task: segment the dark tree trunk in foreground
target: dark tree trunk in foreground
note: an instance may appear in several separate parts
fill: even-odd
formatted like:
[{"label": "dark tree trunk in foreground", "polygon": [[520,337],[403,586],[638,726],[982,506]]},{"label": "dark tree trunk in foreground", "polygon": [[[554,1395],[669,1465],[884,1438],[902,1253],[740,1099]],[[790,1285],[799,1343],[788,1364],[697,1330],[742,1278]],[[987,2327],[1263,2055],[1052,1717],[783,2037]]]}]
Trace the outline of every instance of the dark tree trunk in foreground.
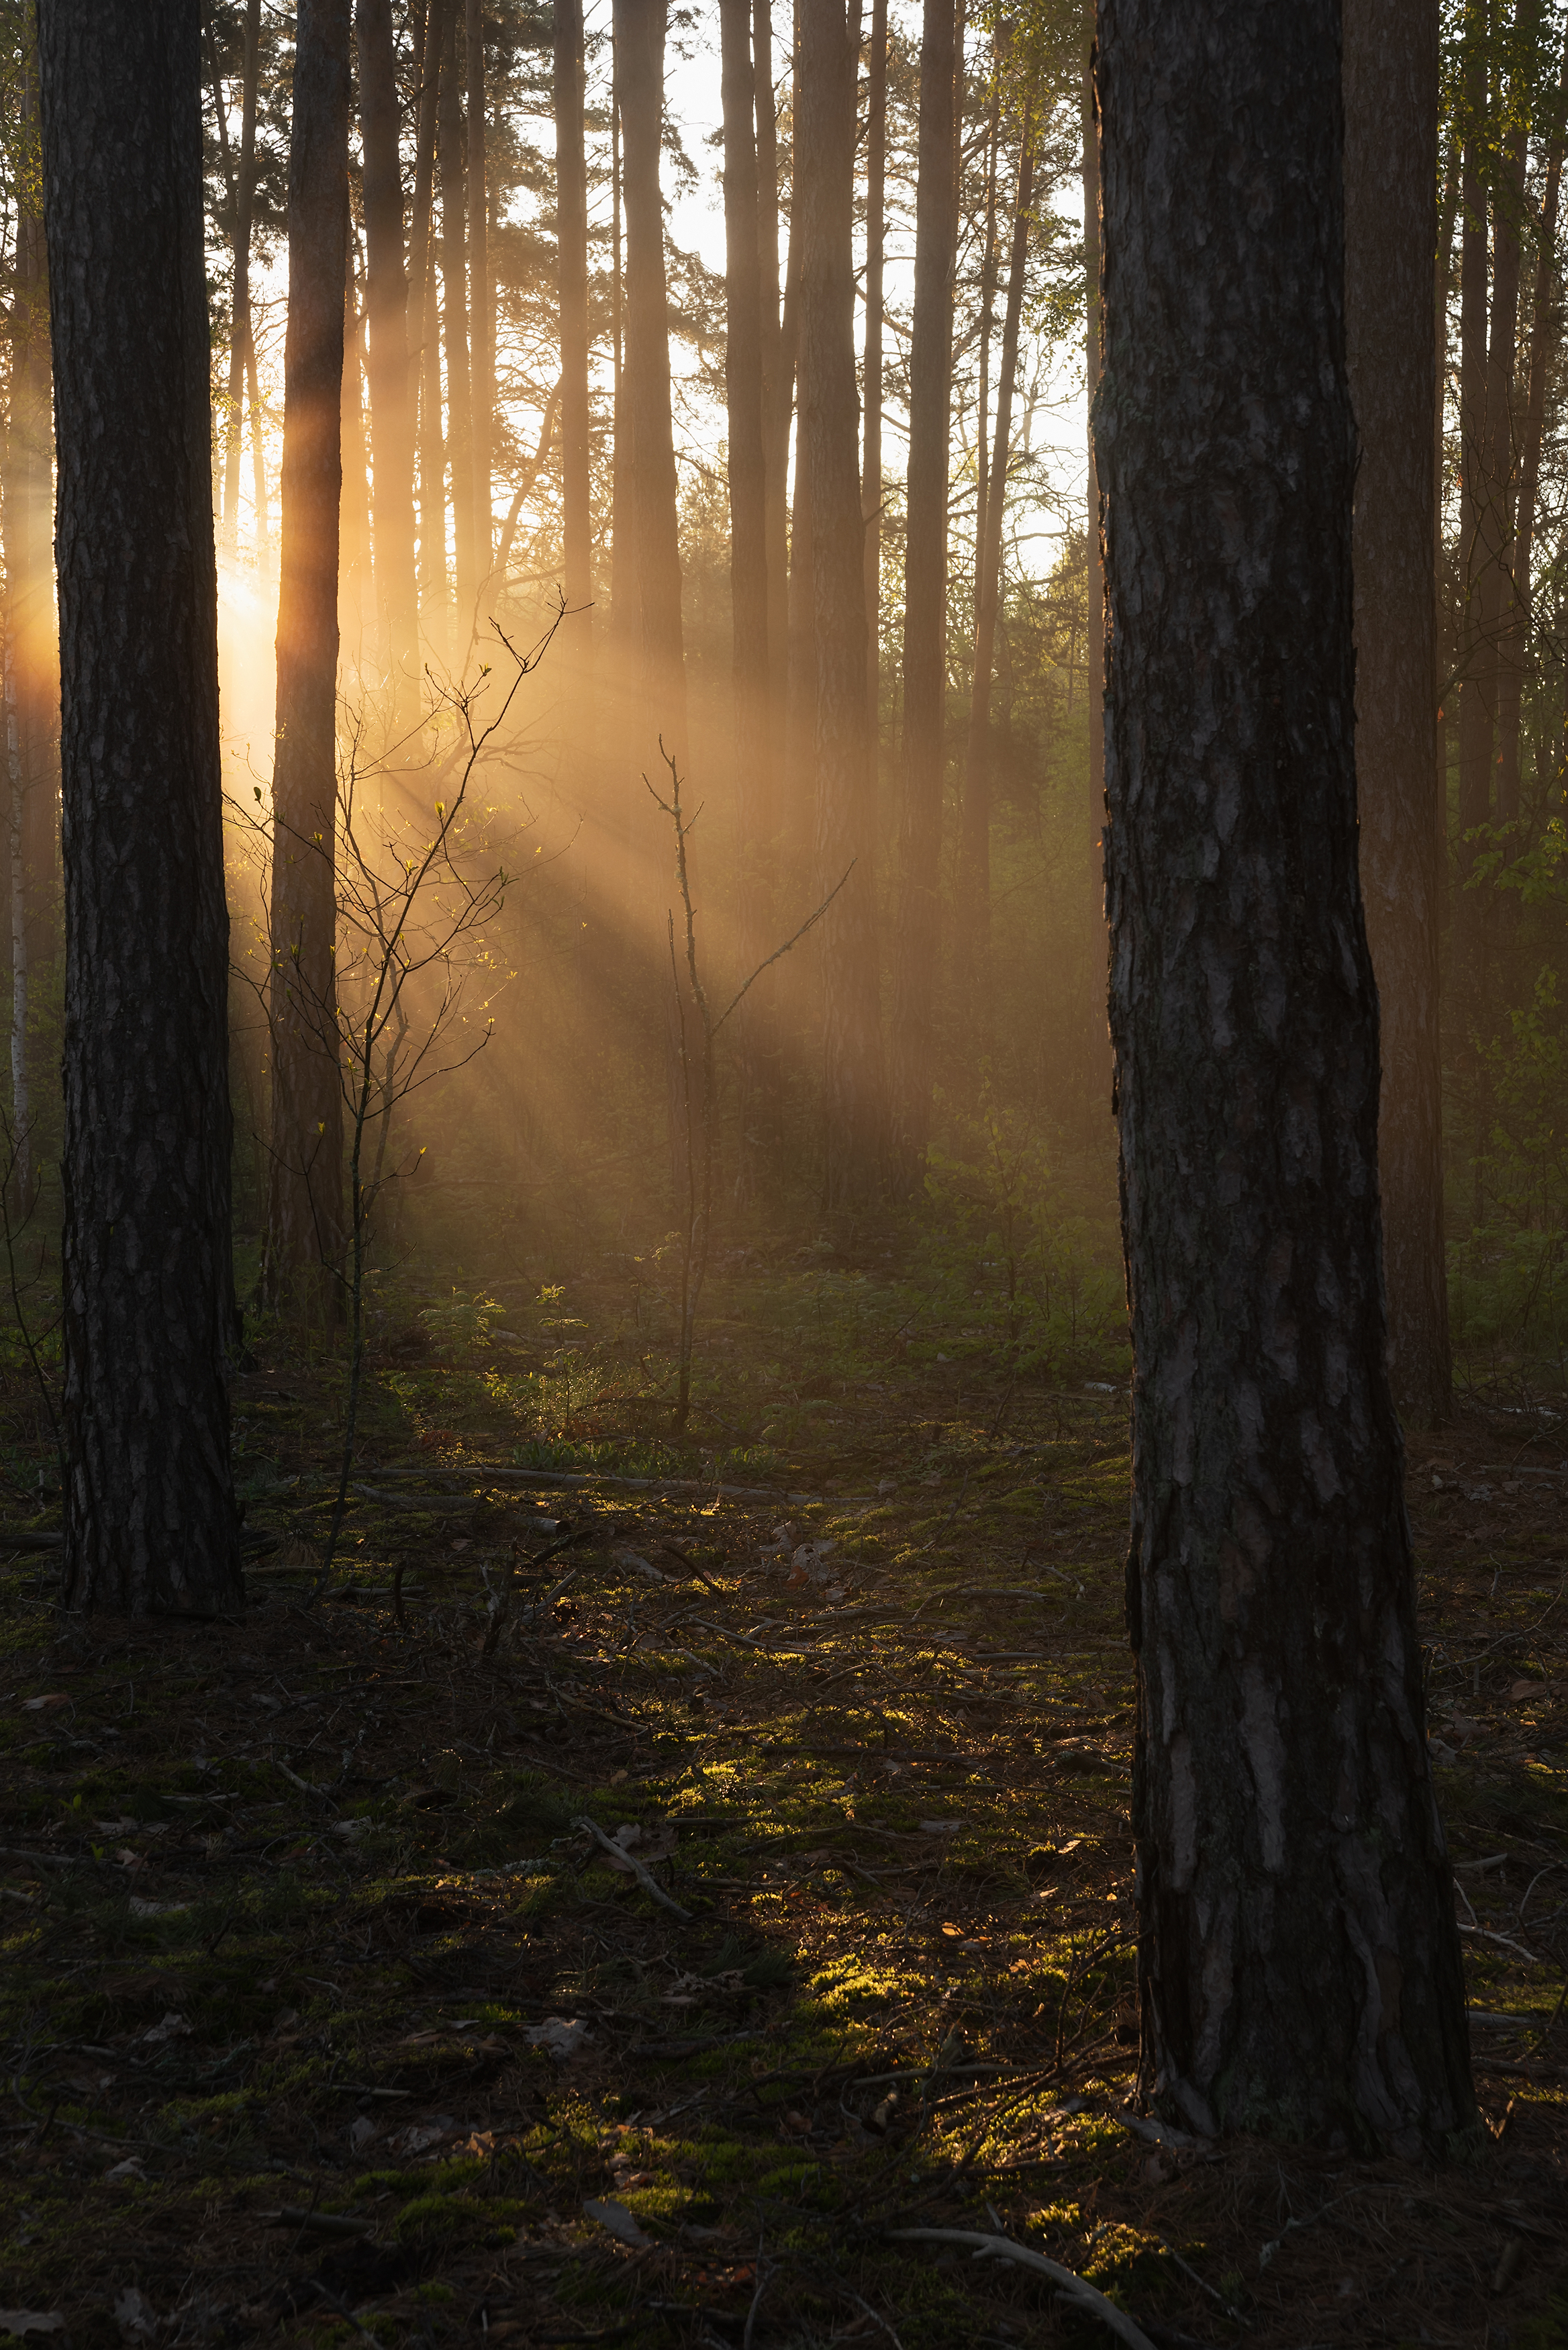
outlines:
[{"label": "dark tree trunk in foreground", "polygon": [[1345,329],[1350,388],[1360,446],[1353,535],[1355,593],[1355,759],[1362,892],[1380,1002],[1381,1091],[1378,1139],[1391,1383],[1399,1408],[1423,1427],[1448,1419],[1451,1404],[1442,1190],[1438,964],[1440,806],[1436,733],[1432,421],[1436,395],[1431,268],[1437,234],[1438,0],[1345,0]]},{"label": "dark tree trunk in foreground", "polygon": [[336,695],[347,207],[349,0],[301,0],[297,19],[289,178],[287,325],[286,345],[271,917],[273,1099],[265,1283],[269,1300],[292,1311],[333,1313],[342,1237],[342,1110],[335,983]]},{"label": "dark tree trunk in foreground", "polygon": [[796,128],[797,195],[802,224],[800,412],[813,518],[812,578],[815,657],[816,895],[844,884],[821,926],[824,1015],[825,1199],[830,1210],[864,1210],[881,1189],[886,1141],[875,920],[875,804],[867,739],[867,650],[854,328],[852,242],[857,45],[842,0],[801,0],[802,107]]},{"label": "dark tree trunk in foreground", "polygon": [[1133,1503],[1127,1600],[1138,1687],[1133,1795],[1146,2094],[1188,2127],[1439,2152],[1475,2118],[1451,1880],[1427,1756],[1401,1440],[1386,1378],[1376,1180],[1377,1015],[1356,877],[1351,531],[1355,443],[1345,373],[1339,0],[1261,12],[1247,0],[1100,0],[1105,341],[1097,437],[1108,524],[1107,858],[1125,1241],[1134,1347]]},{"label": "dark tree trunk in foreground", "polygon": [[75,1610],[212,1615],[242,1603],[223,1356],[232,1294],[227,1031],[228,924],[223,889],[207,307],[204,279],[198,0],[150,10],[138,0],[42,0],[39,43],[58,463],[57,559],[61,630],[67,972],[64,1056],[65,1605]]},{"label": "dark tree trunk in foreground", "polygon": [[904,607],[899,900],[895,951],[892,1042],[893,1163],[896,1181],[908,1190],[921,1179],[929,1128],[935,983],[940,931],[940,873],[945,727],[948,463],[953,314],[952,261],[956,230],[954,0],[925,0],[921,53]]},{"label": "dark tree trunk in foreground", "polygon": [[373,485],[374,575],[385,664],[392,683],[391,733],[400,739],[417,713],[420,667],[413,499],[414,437],[410,380],[403,205],[390,0],[358,0],[356,22],[363,157],[363,197],[367,268],[366,304]]},{"label": "dark tree trunk in foreground", "polygon": [[587,224],[584,113],[586,90],[582,0],[556,0],[554,14],[554,109],[556,142],[561,405],[564,562],[563,591],[568,617],[563,625],[563,650],[573,662],[580,691],[592,652],[589,356],[587,294]]}]

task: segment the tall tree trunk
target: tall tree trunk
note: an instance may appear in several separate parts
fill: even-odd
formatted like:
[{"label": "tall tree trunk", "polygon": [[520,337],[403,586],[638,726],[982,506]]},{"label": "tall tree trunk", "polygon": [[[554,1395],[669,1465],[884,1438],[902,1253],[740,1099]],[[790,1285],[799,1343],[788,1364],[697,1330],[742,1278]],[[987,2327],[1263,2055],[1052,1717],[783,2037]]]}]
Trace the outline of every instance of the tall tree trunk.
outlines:
[{"label": "tall tree trunk", "polygon": [[395,742],[404,738],[417,713],[420,669],[413,496],[414,441],[410,375],[403,202],[390,0],[357,0],[356,25],[363,166],[363,205],[366,242],[366,299],[373,490],[375,587],[383,659],[391,689],[390,732]]},{"label": "tall tree trunk", "polygon": [[448,26],[456,0],[430,0],[417,61],[420,78],[410,251],[410,288],[416,329],[410,358],[410,400],[418,416],[418,589],[424,626],[446,634],[450,573],[447,557],[439,307],[435,265],[432,205],[441,84]]},{"label": "tall tree trunk", "polygon": [[1145,2093],[1191,2128],[1440,2152],[1475,2119],[1452,1884],[1428,1760],[1401,1438],[1386,1377],[1376,1175],[1377,1004],[1357,885],[1351,539],[1355,442],[1344,366],[1340,0],[1262,12],[1249,0],[1100,0],[1097,85],[1102,130],[1105,369],[1096,416],[1106,519],[1108,874],[1124,1229],[1133,1343],[1133,1509],[1127,1595],[1138,1685],[1133,1794]]},{"label": "tall tree trunk", "polygon": [[488,577],[494,538],[492,461],[495,401],[493,299],[489,261],[486,130],[483,0],[465,0],[467,90],[467,207],[472,327],[472,435],[475,555],[478,577]]},{"label": "tall tree trunk", "polygon": [[23,56],[20,119],[22,172],[16,214],[11,381],[5,434],[4,497],[5,607],[5,685],[7,765],[12,1020],[10,1054],[15,1194],[18,1209],[31,1204],[37,1171],[33,1133],[31,1026],[37,983],[53,959],[57,944],[55,879],[58,833],[52,738],[61,690],[54,625],[54,421],[51,404],[48,286],[45,231],[35,177],[39,133],[37,62],[29,47]]},{"label": "tall tree trunk", "polygon": [[[755,125],[757,95],[751,37],[752,0],[720,0],[727,324],[725,367],[732,633],[732,753],[736,807],[737,926],[742,971],[749,973],[762,957],[764,860],[773,828],[769,681],[761,250]],[[742,1113],[749,1111],[757,1088],[756,1025],[749,1000],[739,1014]]]},{"label": "tall tree trunk", "polygon": [[[135,1616],[234,1612],[243,1604],[223,1353],[232,1329],[227,1030],[228,928],[223,883],[207,299],[204,282],[200,36],[197,0],[151,9],[137,0],[42,0],[38,36],[58,465],[57,554],[61,639],[67,959],[64,1054],[65,1606]],[[341,319],[341,264],[332,291]]]},{"label": "tall tree trunk", "polygon": [[961,925],[972,993],[967,1013],[981,1035],[988,1034],[990,958],[991,702],[1002,572],[1002,543],[1029,227],[1032,213],[1034,152],[1033,127],[1025,125],[1022,137],[998,387],[994,442],[987,474],[983,528],[977,546],[976,618],[961,846]]},{"label": "tall tree trunk", "polygon": [[455,622],[452,643],[460,670],[477,619],[478,571],[475,533],[472,410],[467,292],[464,180],[465,148],[457,39],[458,10],[454,0],[445,17],[439,103],[438,150],[441,203],[440,268],[446,386],[447,450],[452,525]]},{"label": "tall tree trunk", "polygon": [[997,44],[993,42],[984,194],[984,226],[980,285],[978,388],[975,454],[976,474],[976,506],[973,607],[978,615],[981,594],[981,549],[986,537],[989,487],[990,373],[996,276],[996,222],[1000,151],[1000,62]]},{"label": "tall tree trunk", "polygon": [[1438,0],[1344,0],[1345,312],[1347,370],[1360,446],[1353,531],[1355,650],[1355,777],[1360,831],[1360,879],[1381,1011],[1381,1088],[1378,1136],[1391,1387],[1401,1411],[1425,1427],[1448,1419],[1451,1399],[1443,1208],[1438,957],[1441,824],[1433,681],[1436,668],[1431,421],[1437,397],[1431,314],[1431,258],[1437,241]]},{"label": "tall tree trunk", "polygon": [[1510,825],[1517,816],[1517,767],[1511,779],[1505,769],[1501,720],[1505,639],[1516,623],[1513,582],[1515,488],[1515,431],[1514,397],[1527,133],[1521,125],[1511,137],[1492,202],[1492,302],[1488,358],[1484,470],[1486,514],[1482,542],[1487,556],[1480,596],[1481,672],[1492,722],[1496,780],[1493,816],[1499,826]]},{"label": "tall tree trunk", "polygon": [[1086,290],[1085,382],[1088,410],[1086,507],[1088,588],[1087,686],[1089,718],[1090,836],[1096,938],[1103,926],[1102,847],[1105,816],[1104,782],[1104,575],[1099,486],[1092,414],[1101,377],[1099,154],[1092,56],[1085,68],[1083,85],[1083,179]]},{"label": "tall tree trunk", "polygon": [[1530,372],[1519,458],[1517,518],[1514,531],[1508,620],[1500,646],[1498,792],[1499,821],[1512,821],[1519,816],[1521,706],[1526,639],[1532,621],[1532,570],[1547,386],[1560,343],[1560,319],[1555,296],[1556,238],[1564,146],[1564,117],[1568,108],[1568,48],[1565,45],[1548,142],[1532,313]]},{"label": "tall tree trunk", "polygon": [[865,588],[867,641],[867,735],[875,795],[879,766],[880,686],[879,639],[882,470],[885,190],[887,131],[888,0],[873,0],[867,98],[865,296],[865,345],[862,375],[864,405],[862,486]]},{"label": "tall tree trunk", "polygon": [[561,367],[564,595],[567,616],[563,624],[563,644],[579,692],[587,685],[592,652],[592,546],[584,31],[581,0],[556,0],[554,17],[554,104],[556,140],[557,234],[557,291]]},{"label": "tall tree trunk", "polygon": [[801,0],[802,104],[796,128],[797,195],[802,224],[800,412],[813,518],[811,577],[816,675],[815,853],[819,895],[843,883],[821,926],[824,1014],[825,1200],[829,1211],[862,1211],[877,1197],[884,1178],[886,1135],[875,916],[875,808],[867,748],[867,649],[854,336],[853,207],[858,16],[848,19],[842,0]]},{"label": "tall tree trunk", "polygon": [[340,400],[340,441],[343,481],[339,528],[338,602],[341,671],[357,672],[356,686],[369,668],[375,636],[373,588],[371,573],[370,501],[363,387],[364,361],[364,311],[357,301],[351,242],[345,299],[344,352]]},{"label": "tall tree trunk", "polygon": [[288,199],[288,304],[286,338],[271,920],[272,1136],[263,1287],[271,1303],[307,1316],[335,1318],[343,1235],[342,1106],[335,980],[336,723],[344,303],[347,249],[349,0],[300,0],[296,20]]},{"label": "tall tree trunk", "polygon": [[686,754],[686,705],[676,468],[673,443],[663,215],[659,181],[666,26],[666,0],[616,0],[615,19],[623,145],[627,325],[624,371],[631,445],[631,486],[645,697],[638,757],[652,770],[659,738],[683,766]]},{"label": "tall tree trunk", "polygon": [[780,234],[777,123],[774,102],[771,0],[753,0],[753,32],[757,157],[764,463],[764,546],[767,582],[770,712],[775,738],[780,740],[788,667],[788,511],[787,481],[790,423],[794,393],[794,317],[787,336],[780,312]]},{"label": "tall tree trunk", "polygon": [[[800,292],[806,211],[803,194],[801,143],[803,46],[799,0],[795,0],[792,21],[791,164],[789,236],[778,382],[789,388],[781,402],[784,444],[780,478],[788,471],[791,412],[794,408],[794,472],[789,519],[785,619],[784,792],[780,829],[782,871],[791,896],[803,899],[810,882],[816,796],[815,761],[817,681],[812,577],[813,556],[812,484],[805,455],[805,426],[798,406],[801,307]],[[802,957],[784,976],[798,1026],[814,980],[815,964]]]},{"label": "tall tree trunk", "polygon": [[1467,1067],[1473,1062],[1471,1031],[1478,1015],[1481,976],[1480,893],[1465,886],[1475,862],[1474,833],[1490,818],[1492,748],[1491,712],[1483,681],[1482,598],[1486,563],[1487,498],[1485,477],[1489,260],[1484,168],[1486,74],[1480,46],[1473,41],[1467,68],[1467,133],[1461,175],[1461,255],[1459,428],[1461,484],[1459,543],[1460,623],[1456,665],[1459,681],[1458,843],[1454,858],[1459,887],[1454,897],[1455,993],[1461,1057]]},{"label": "tall tree trunk", "polygon": [[946,715],[947,525],[956,228],[956,53],[954,0],[924,0],[920,64],[914,309],[911,347],[903,641],[898,918],[895,945],[892,1041],[893,1159],[895,1181],[907,1191],[921,1180],[929,1136],[932,1083],[935,981],[940,939],[940,873]]},{"label": "tall tree trunk", "polygon": [[235,182],[233,309],[224,429],[224,467],[222,534],[223,552],[232,556],[236,549],[243,433],[243,401],[246,359],[253,348],[250,289],[250,272],[255,173],[254,153],[259,69],[260,0],[245,0],[242,78],[242,118],[239,160]]}]

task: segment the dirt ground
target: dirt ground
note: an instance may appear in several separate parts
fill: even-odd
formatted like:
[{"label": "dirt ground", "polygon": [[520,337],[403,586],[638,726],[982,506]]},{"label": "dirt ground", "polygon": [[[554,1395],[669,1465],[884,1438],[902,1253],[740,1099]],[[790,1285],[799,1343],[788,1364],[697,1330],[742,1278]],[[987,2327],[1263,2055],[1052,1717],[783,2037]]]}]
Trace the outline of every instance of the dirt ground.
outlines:
[{"label": "dirt ground", "polygon": [[1154,2345],[1566,2345],[1568,1780],[1568,1420],[1511,1388],[1468,1397],[1451,1430],[1410,1444],[1434,1752],[1459,1890],[1484,2140],[1440,2168],[1180,2137],[1130,2110],[1136,2052],[1127,1806],[1132,1686],[1119,1599],[1127,1471],[1125,1375],[1048,1379],[929,1344],[911,1362],[893,1314],[793,1376],[738,1287],[702,1357],[716,1428],[755,1384],[773,1447],[653,1455],[635,1425],[635,1370],[572,1405],[609,1310],[584,1286],[574,1340],[504,1332],[448,1362],[383,1347],[343,1551],[326,1595],[313,1600],[339,1403],[332,1367],[265,1357],[235,1390],[252,1554],[244,1619],[213,1624],[64,1624],[50,1609],[49,1510],[27,1519],[36,1440],[22,1384],[11,1394],[10,1524],[32,1536],[0,1569],[0,2334],[83,2344],[409,2343],[954,2345],[1114,2341],[1104,2314],[1062,2301],[1060,2282],[971,2241],[1001,2237],[1086,2280]]}]

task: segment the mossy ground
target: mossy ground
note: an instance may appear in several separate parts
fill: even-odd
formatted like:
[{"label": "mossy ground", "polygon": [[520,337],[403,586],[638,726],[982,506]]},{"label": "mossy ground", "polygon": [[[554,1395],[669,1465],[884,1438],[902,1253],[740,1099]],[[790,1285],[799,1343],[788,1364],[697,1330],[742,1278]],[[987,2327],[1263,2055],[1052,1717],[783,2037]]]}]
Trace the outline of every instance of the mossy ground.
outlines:
[{"label": "mossy ground", "polygon": [[[1159,2344],[1561,2343],[1568,2026],[1559,2014],[1568,1835],[1563,1551],[1550,1424],[1477,1400],[1411,1463],[1434,1720],[1471,1973],[1486,2145],[1447,2171],[1245,2145],[1160,2152],[1125,2126],[1136,2055],[1127,1802],[1132,1693],[1119,1596],[1127,1469],[1124,1359],[1090,1327],[1024,1359],[985,1296],[877,1261],[733,1269],[713,1301],[691,1437],[669,1440],[661,1336],[639,1268],[449,1317],[442,1351],[383,1333],[345,1552],[329,1596],[310,1606],[341,1373],[267,1338],[234,1403],[251,1524],[277,1537],[234,1624],[61,1625],[36,1553],[0,1570],[0,2023],[6,2043],[0,2220],[5,2306],[62,2316],[71,2342],[450,2341],[955,2345],[1109,2339],[1025,2272],[893,2228],[1002,2229],[1096,2282]],[[576,1824],[637,1835],[673,1916]],[[16,1492],[36,1487],[30,1409],[20,1387],[7,1468]]]}]

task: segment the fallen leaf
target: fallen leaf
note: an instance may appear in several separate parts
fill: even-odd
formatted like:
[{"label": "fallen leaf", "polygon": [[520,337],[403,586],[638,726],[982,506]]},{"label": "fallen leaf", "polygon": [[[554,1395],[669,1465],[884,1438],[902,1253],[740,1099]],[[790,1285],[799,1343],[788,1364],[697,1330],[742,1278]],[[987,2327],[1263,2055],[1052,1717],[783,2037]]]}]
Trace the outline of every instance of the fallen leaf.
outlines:
[{"label": "fallen leaf", "polygon": [[351,2150],[357,2154],[376,2138],[377,2133],[376,2126],[368,2116],[360,2116],[355,2118],[348,2130],[348,2139]]},{"label": "fallen leaf", "polygon": [[114,2166],[101,2174],[106,2181],[145,2178],[144,2162],[138,2157],[130,2157]]},{"label": "fallen leaf", "polygon": [[421,2153],[448,2137],[455,2126],[452,2116],[437,2116],[425,2123],[410,2125],[388,2141],[389,2149],[400,2154],[410,2156]]},{"label": "fallen leaf", "polygon": [[50,2334],[64,2332],[64,2319],[57,2314],[47,2314],[17,2309],[8,2310],[0,2309],[0,2332],[17,2337],[32,2334]]},{"label": "fallen leaf", "polygon": [[142,2043],[160,2044],[178,2037],[192,2035],[193,2028],[186,2019],[175,2012],[165,2013],[161,2024],[151,2027],[139,2036]]},{"label": "fallen leaf", "polygon": [[947,1820],[924,1820],[919,1823],[920,1832],[935,1835],[955,1835],[961,1831],[965,1824],[961,1819]]},{"label": "fallen leaf", "polygon": [[586,2200],[583,2207],[586,2217],[609,2232],[616,2241],[637,2249],[648,2248],[651,2241],[644,2232],[634,2217],[624,2206],[614,2199]]},{"label": "fallen leaf", "polygon": [[1549,1682],[1521,1679],[1513,1682],[1509,1693],[1511,1702],[1519,1702],[1536,1699],[1548,1695],[1552,1690]]},{"label": "fallen leaf", "polygon": [[34,1711],[56,1709],[70,1702],[69,1693],[56,1692],[45,1694],[24,1701],[21,1710]]}]

